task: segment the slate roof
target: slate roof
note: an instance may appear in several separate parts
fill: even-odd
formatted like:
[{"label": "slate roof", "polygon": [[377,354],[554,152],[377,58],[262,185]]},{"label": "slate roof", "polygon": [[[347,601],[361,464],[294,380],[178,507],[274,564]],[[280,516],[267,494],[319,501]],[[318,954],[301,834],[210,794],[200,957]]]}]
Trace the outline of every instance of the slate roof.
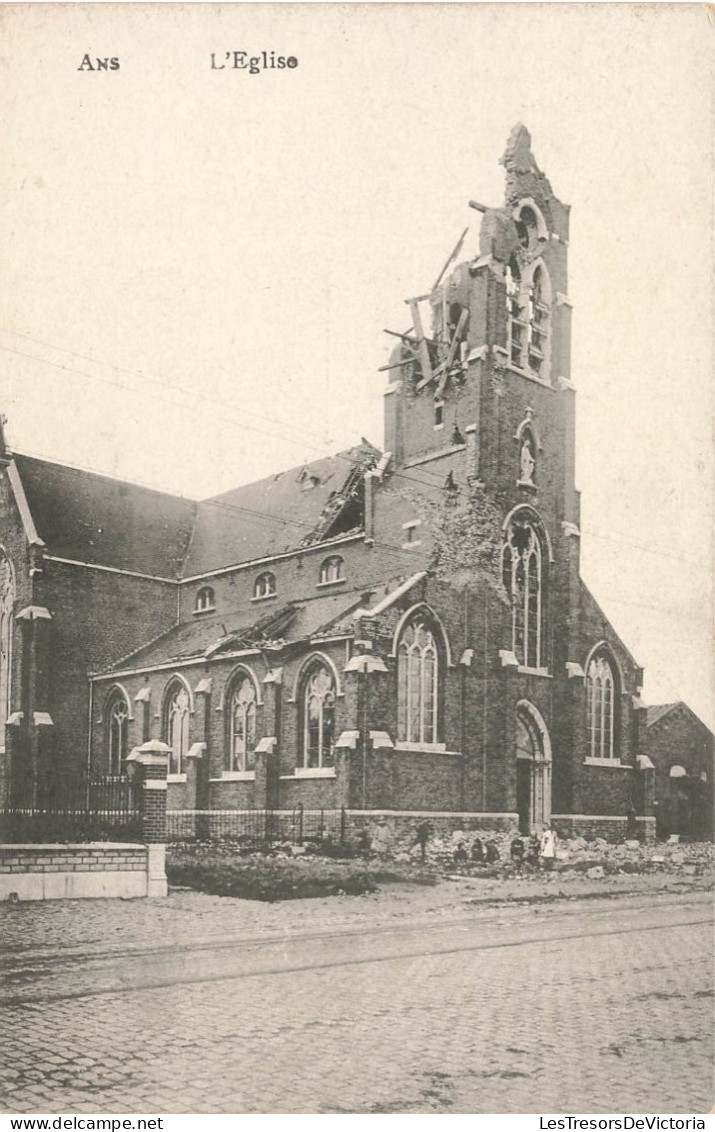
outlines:
[{"label": "slate roof", "polygon": [[46,544],[49,553],[59,557],[174,579],[179,576],[194,524],[196,503],[187,499],[104,476],[16,453],[14,458],[38,535]]},{"label": "slate roof", "polygon": [[377,461],[381,452],[364,439],[359,445],[338,454],[287,470],[211,498],[199,504],[195,529],[183,571],[186,578],[239,562],[268,557],[329,536],[334,521],[342,515],[343,527],[351,525],[350,509],[354,517],[354,527],[359,530],[363,523],[362,506],[356,495],[363,473]]},{"label": "slate roof", "polygon": [[654,724],[679,704],[677,702],[665,704],[648,706],[646,718],[647,726],[651,726]]},{"label": "slate roof", "polygon": [[302,641],[323,635],[352,631],[352,612],[371,599],[373,592],[369,587],[330,595],[323,595],[280,605],[272,603],[270,610],[256,609],[252,613],[216,614],[183,622],[115,664],[109,671],[115,672],[135,668],[151,668],[156,664],[205,657],[208,649],[212,657],[224,652],[280,641],[286,643]]},{"label": "slate roof", "polygon": [[379,459],[380,451],[366,440],[344,452],[266,478],[200,502],[18,453],[14,458],[37,531],[52,555],[176,580],[294,549],[363,526],[362,475]]},{"label": "slate roof", "polygon": [[683,708],[695,722],[712,736],[712,731],[694,711],[683,701],[678,701],[672,703],[649,706],[647,710],[646,723],[647,727],[651,727],[661,720],[675,708]]}]

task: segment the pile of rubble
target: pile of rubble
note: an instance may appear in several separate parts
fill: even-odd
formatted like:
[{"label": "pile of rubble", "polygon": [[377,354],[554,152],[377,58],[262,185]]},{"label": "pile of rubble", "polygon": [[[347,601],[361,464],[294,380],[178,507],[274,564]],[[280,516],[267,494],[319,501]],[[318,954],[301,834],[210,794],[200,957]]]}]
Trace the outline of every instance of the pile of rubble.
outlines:
[{"label": "pile of rubble", "polygon": [[[685,876],[698,876],[715,871],[715,846],[711,843],[684,843],[672,842],[648,844],[630,840],[614,844],[600,838],[589,841],[581,837],[557,839],[553,872],[579,874],[592,879],[623,873],[676,873]],[[515,860],[512,851],[515,839],[512,833],[475,833],[458,830],[447,837],[429,837],[424,847],[424,861],[446,873],[471,876],[483,875],[506,876],[541,871],[538,857],[527,838],[522,838],[523,858]],[[423,857],[423,850],[416,835],[414,843],[409,849],[402,848],[389,855],[397,862],[417,862]]]}]

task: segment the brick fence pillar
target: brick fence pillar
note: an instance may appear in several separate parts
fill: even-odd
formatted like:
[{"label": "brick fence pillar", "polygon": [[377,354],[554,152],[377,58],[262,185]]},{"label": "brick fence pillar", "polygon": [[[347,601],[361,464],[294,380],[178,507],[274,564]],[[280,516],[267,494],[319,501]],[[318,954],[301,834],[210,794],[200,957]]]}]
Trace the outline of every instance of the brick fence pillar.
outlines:
[{"label": "brick fence pillar", "polygon": [[170,749],[168,745],[157,740],[150,740],[132,751],[127,760],[135,784],[142,821],[142,837],[147,849],[147,897],[166,897],[168,889],[165,868],[165,859],[167,835],[167,778]]},{"label": "brick fence pillar", "polygon": [[279,802],[279,754],[277,750],[277,738],[272,736],[262,738],[255,750],[254,807],[261,810],[272,810],[278,808]]}]

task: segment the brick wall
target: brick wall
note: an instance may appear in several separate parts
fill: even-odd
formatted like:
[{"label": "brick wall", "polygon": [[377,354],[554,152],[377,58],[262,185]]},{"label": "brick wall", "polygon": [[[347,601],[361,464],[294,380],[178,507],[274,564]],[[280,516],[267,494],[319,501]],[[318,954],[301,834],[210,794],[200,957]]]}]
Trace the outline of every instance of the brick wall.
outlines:
[{"label": "brick wall", "polygon": [[67,774],[84,773],[87,759],[87,725],[89,706],[89,673],[104,668],[174,624],[176,616],[176,588],[171,584],[56,563],[47,563],[37,586],[37,601],[52,612],[49,666],[50,709],[54,722],[55,761]]},{"label": "brick wall", "polygon": [[58,845],[0,845],[0,899],[5,899],[14,892],[20,900],[103,897],[145,897],[147,889],[148,859],[146,846],[115,843],[87,844]]}]

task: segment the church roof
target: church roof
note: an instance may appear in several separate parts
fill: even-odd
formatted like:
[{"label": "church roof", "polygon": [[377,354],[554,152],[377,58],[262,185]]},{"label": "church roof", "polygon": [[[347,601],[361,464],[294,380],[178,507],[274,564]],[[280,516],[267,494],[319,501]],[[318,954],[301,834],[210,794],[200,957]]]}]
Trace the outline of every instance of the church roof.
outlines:
[{"label": "church roof", "polygon": [[372,597],[370,587],[337,594],[320,596],[272,607],[270,612],[257,619],[244,612],[231,615],[215,615],[178,624],[167,632],[115,664],[110,671],[150,668],[157,664],[219,656],[223,652],[234,652],[240,649],[309,640],[327,634],[333,635],[352,631],[352,613]]},{"label": "church roof", "polygon": [[380,451],[365,440],[351,449],[266,478],[200,502],[19,453],[14,460],[34,525],[49,554],[75,561],[177,580],[248,561],[267,557],[362,528],[364,520],[362,492],[364,472],[378,460]]},{"label": "church roof", "polygon": [[199,504],[193,538],[184,564],[183,577],[190,577],[239,562],[268,557],[363,526],[362,476],[377,460],[382,453],[364,438],[360,444],[338,454],[278,473],[211,498]]},{"label": "church roof", "polygon": [[194,523],[196,504],[190,500],[97,474],[25,455],[15,454],[14,459],[37,533],[51,554],[73,560],[169,578],[179,577]]}]

